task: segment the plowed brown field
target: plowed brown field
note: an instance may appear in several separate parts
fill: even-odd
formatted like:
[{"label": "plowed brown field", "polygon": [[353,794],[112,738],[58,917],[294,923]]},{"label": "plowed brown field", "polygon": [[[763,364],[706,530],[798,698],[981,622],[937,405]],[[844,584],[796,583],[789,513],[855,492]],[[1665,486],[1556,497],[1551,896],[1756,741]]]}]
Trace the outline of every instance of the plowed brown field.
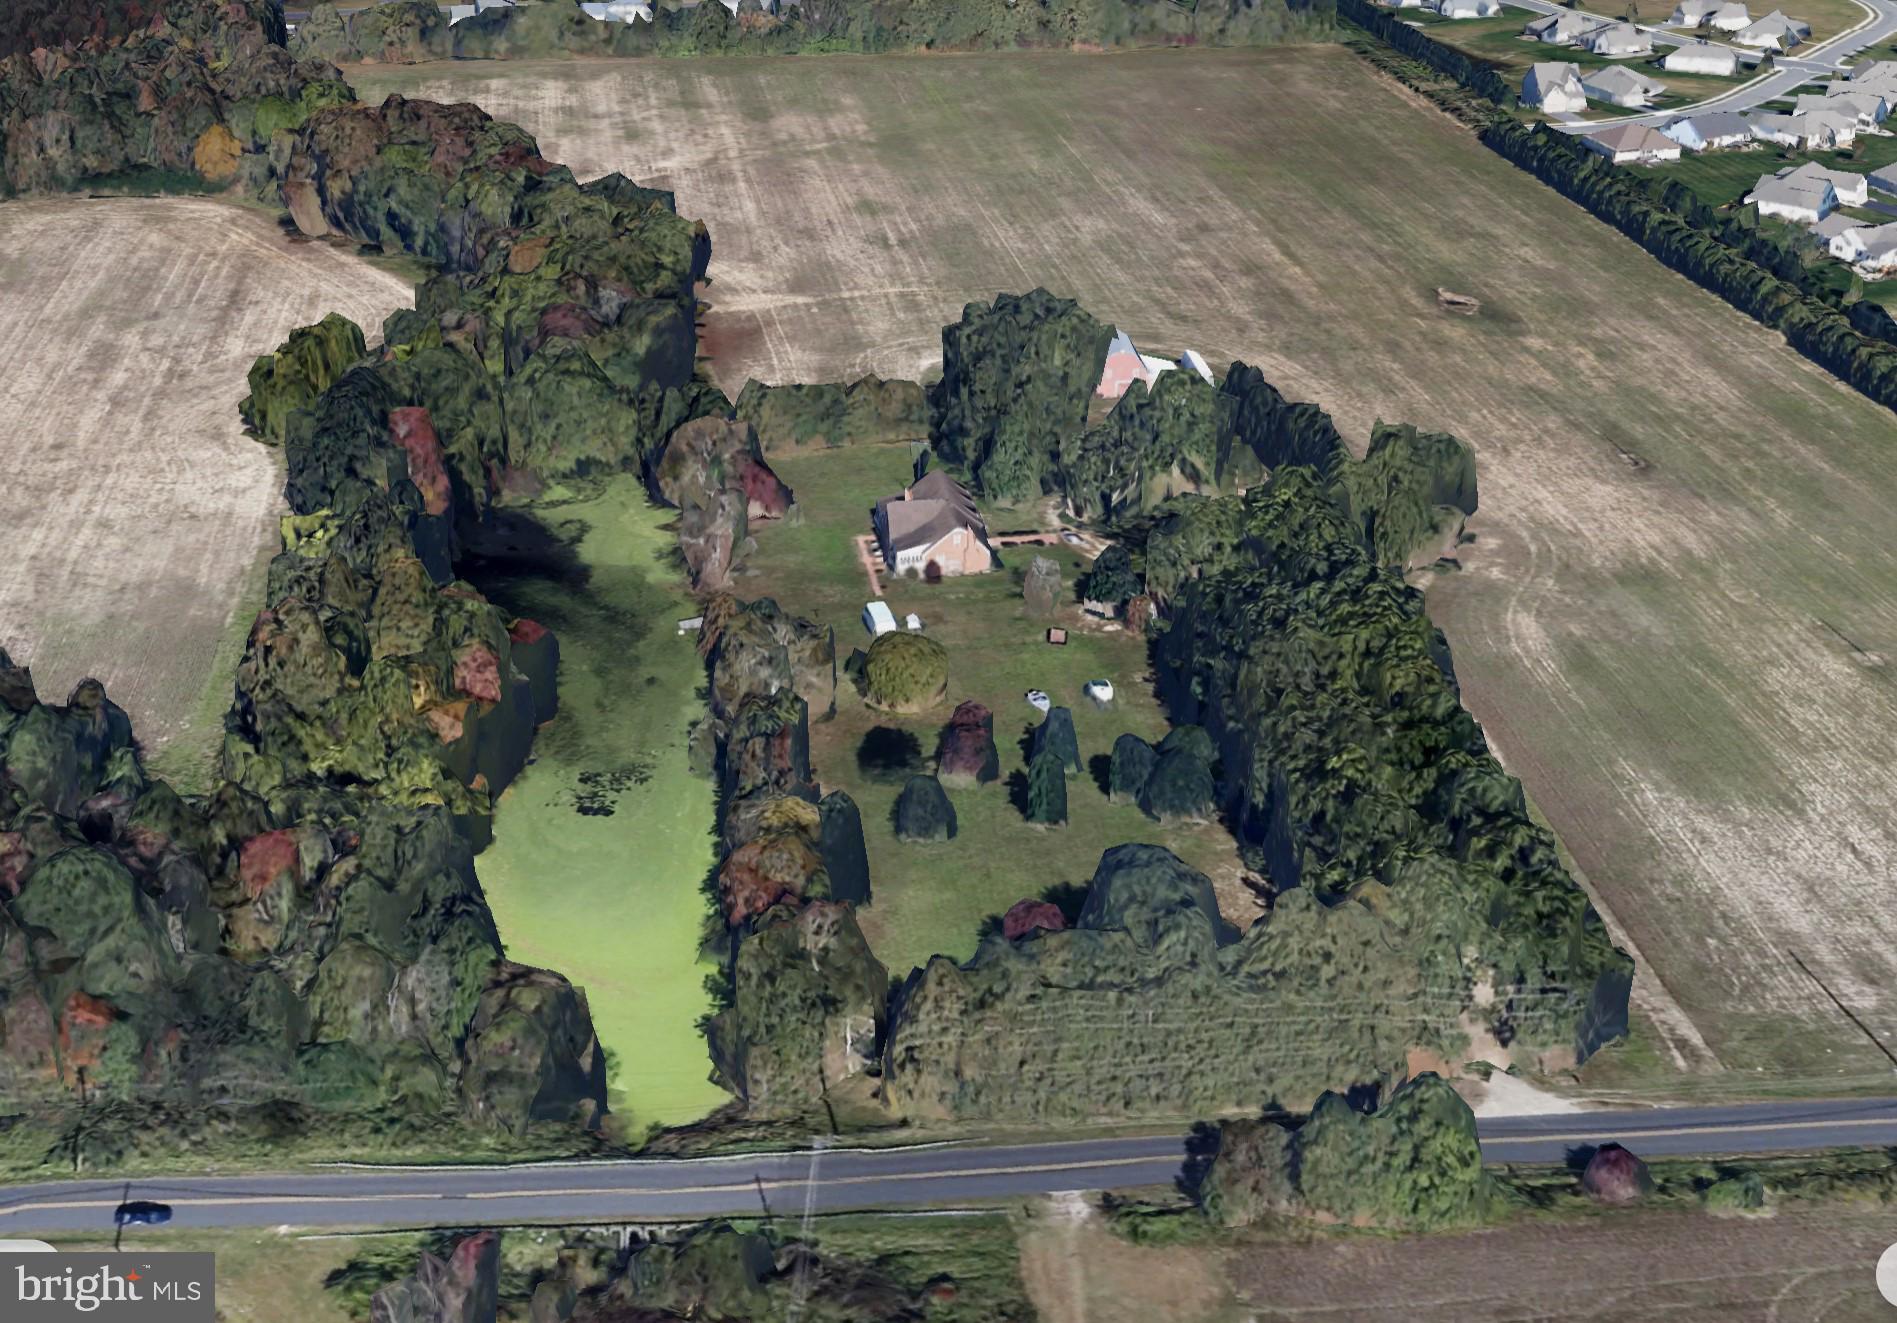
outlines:
[{"label": "plowed brown field", "polygon": [[[722,384],[921,374],[938,360],[940,328],[968,301],[1044,283],[1156,347],[1258,362],[1287,392],[1323,403],[1356,438],[1379,416],[1457,432],[1478,449],[1483,501],[1463,567],[1431,588],[1432,610],[1452,639],[1467,699],[1643,960],[1637,998],[1659,1026],[1660,1060],[1805,1088],[1890,1079],[1890,1068],[1796,963],[1801,958],[1880,1033],[1897,1019],[1897,680],[1887,659],[1897,655],[1897,425],[1712,294],[1698,290],[1337,48],[1301,50],[490,64],[353,71],[364,92],[472,100],[531,129],[552,158],[669,187],[713,232],[711,344]],[[1438,285],[1478,296],[1478,317],[1442,313]]]},{"label": "plowed brown field", "polygon": [[253,358],[276,347],[289,330],[337,310],[375,334],[383,317],[411,299],[407,282],[336,247],[287,241],[267,214],[198,198],[13,201],[0,206],[0,487],[0,645],[31,666],[42,698],[62,701],[79,678],[96,675],[128,713],[148,750],[193,735],[202,743],[228,699],[230,648],[223,645],[235,613],[253,610],[260,566],[274,549],[282,478],[278,454],[245,436],[236,411]]}]

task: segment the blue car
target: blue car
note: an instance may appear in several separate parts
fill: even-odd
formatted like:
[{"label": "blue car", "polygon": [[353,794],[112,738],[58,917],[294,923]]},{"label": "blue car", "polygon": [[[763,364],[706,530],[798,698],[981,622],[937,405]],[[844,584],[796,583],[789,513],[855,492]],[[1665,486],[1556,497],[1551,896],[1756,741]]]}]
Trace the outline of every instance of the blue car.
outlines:
[{"label": "blue car", "polygon": [[165,1224],[172,1218],[171,1206],[161,1203],[141,1200],[122,1203],[114,1211],[115,1224],[122,1227],[129,1225],[147,1225],[152,1226]]}]

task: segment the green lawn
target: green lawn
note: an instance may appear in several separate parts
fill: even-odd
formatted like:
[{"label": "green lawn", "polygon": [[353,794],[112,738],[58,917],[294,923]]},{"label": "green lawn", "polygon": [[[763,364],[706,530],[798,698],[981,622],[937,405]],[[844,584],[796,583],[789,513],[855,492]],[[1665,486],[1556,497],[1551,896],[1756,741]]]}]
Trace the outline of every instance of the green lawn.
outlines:
[{"label": "green lawn", "polygon": [[1852,147],[1827,151],[1805,151],[1762,144],[1753,148],[1684,153],[1679,161],[1650,166],[1654,178],[1684,182],[1701,199],[1715,208],[1737,203],[1752,189],[1761,175],[1810,160],[1831,169],[1866,173],[1897,161],[1897,135],[1859,137]]},{"label": "green lawn", "polygon": [[[1069,826],[1050,830],[1028,825],[1010,800],[1009,777],[1026,771],[1021,741],[1041,716],[1023,700],[1026,690],[1038,687],[1072,710],[1084,761],[1107,755],[1116,736],[1129,730],[1155,740],[1168,726],[1146,679],[1146,643],[1122,632],[1086,628],[1077,604],[1065,605],[1057,622],[1071,631],[1064,648],[1044,642],[1048,622],[1024,615],[1019,580],[1035,553],[1054,558],[1070,591],[1086,561],[1073,548],[1056,547],[1003,548],[1004,569],[930,585],[912,578],[886,583],[885,597],[899,619],[913,610],[951,657],[950,695],[938,710],[907,719],[874,712],[843,682],[835,719],[812,727],[812,758],[824,789],[844,788],[862,807],[875,901],[861,913],[862,925],[880,959],[899,977],[937,951],[963,959],[974,951],[983,923],[1020,899],[1087,882],[1105,847],[1132,840],[1163,844],[1212,876],[1231,875],[1236,864],[1231,838],[1218,826],[1162,828],[1132,807],[1111,805],[1089,775],[1069,780]],[[897,445],[770,456],[774,469],[796,492],[803,520],[758,530],[757,574],[740,582],[743,596],[772,596],[787,608],[835,626],[840,661],[870,641],[859,620],[869,590],[851,540],[868,529],[872,501],[900,490],[909,474],[909,448]],[[925,770],[952,705],[970,697],[994,709],[1003,780],[999,784],[950,792],[960,824],[956,839],[934,847],[897,842],[889,823],[894,803],[909,770]],[[858,764],[864,737],[880,726],[912,735],[918,755],[914,767],[887,771]],[[1113,708],[1099,711],[1082,694],[1086,680],[1110,677],[1117,693]],[[1034,527],[1033,511],[990,512],[991,530]]]},{"label": "green lawn", "polygon": [[684,737],[701,703],[702,667],[694,647],[676,635],[672,622],[694,610],[672,565],[671,513],[651,507],[636,480],[623,477],[590,494],[543,499],[534,512],[575,549],[584,571],[556,574],[518,570],[479,580],[496,600],[555,629],[561,641],[560,713],[536,738],[534,763],[500,800],[494,843],[476,863],[510,958],[559,970],[587,991],[597,1031],[608,1051],[613,1107],[632,1128],[693,1121],[729,1097],[708,1081],[709,1061],[697,1020],[711,1006],[702,981],[710,969],[696,962],[705,904],[700,887],[713,859],[713,788],[688,772]]}]

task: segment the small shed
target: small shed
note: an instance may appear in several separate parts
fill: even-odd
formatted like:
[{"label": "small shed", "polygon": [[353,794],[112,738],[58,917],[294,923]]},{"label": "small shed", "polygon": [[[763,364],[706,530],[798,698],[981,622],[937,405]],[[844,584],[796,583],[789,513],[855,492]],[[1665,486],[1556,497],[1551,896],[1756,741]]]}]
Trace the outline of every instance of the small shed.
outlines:
[{"label": "small shed", "polygon": [[1067,643],[1068,632],[1063,628],[1052,627],[1047,630],[1046,640],[1050,645],[1063,646]]},{"label": "small shed", "polygon": [[906,630],[910,632],[922,632],[924,625],[918,614],[912,612],[906,615],[904,623]]},{"label": "small shed", "polygon": [[677,620],[677,631],[680,636],[697,632],[703,627],[704,616],[700,615]]},{"label": "small shed", "polygon": [[875,636],[893,632],[898,628],[894,615],[885,601],[879,599],[865,604],[862,615],[862,622],[865,629]]}]

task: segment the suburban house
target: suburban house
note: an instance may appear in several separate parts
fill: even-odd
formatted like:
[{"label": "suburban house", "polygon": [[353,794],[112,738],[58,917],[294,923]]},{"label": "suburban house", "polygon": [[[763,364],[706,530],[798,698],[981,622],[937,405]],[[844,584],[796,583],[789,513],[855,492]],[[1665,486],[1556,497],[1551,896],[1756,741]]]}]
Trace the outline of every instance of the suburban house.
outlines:
[{"label": "suburban house", "polygon": [[628,23],[635,21],[651,22],[653,18],[651,4],[644,0],[603,0],[599,2],[584,0],[580,5],[581,11],[598,21]]},{"label": "suburban house", "polygon": [[1837,208],[1837,196],[1828,180],[1791,179],[1769,174],[1760,177],[1754,189],[1742,201],[1757,205],[1760,214],[1814,225]]},{"label": "suburban house", "polygon": [[1142,380],[1150,389],[1161,374],[1178,369],[1193,371],[1209,384],[1215,381],[1208,364],[1197,351],[1187,349],[1177,361],[1139,351],[1125,332],[1117,330],[1109,346],[1107,359],[1095,394],[1108,398],[1117,398],[1129,388],[1133,380]]},{"label": "suburban house", "polygon": [[1624,107],[1644,107],[1666,90],[1658,81],[1624,66],[1609,66],[1585,72],[1581,80],[1584,91],[1592,99]]},{"label": "suburban house", "polygon": [[1600,133],[1581,137],[1580,142],[1583,147],[1606,156],[1615,164],[1636,163],[1680,159],[1682,149],[1679,144],[1644,125],[1625,124],[1615,126]]},{"label": "suburban house", "polygon": [[1780,145],[1796,147],[1800,145],[1799,124],[1794,116],[1767,112],[1748,114],[1744,116],[1755,139]]},{"label": "suburban house", "polygon": [[1846,262],[1856,261],[1866,250],[1865,236],[1870,228],[1860,221],[1840,213],[1834,213],[1810,227],[1812,235],[1824,242],[1830,255]]},{"label": "suburban house", "polygon": [[1439,0],[1435,10],[1444,17],[1452,19],[1463,19],[1491,17],[1501,12],[1502,6],[1499,0]]},{"label": "suburban house", "polygon": [[1587,102],[1577,66],[1567,62],[1538,62],[1533,65],[1524,78],[1521,99],[1524,104],[1535,106],[1550,114],[1575,113],[1586,111]]},{"label": "suburban house", "polygon": [[1663,61],[1663,68],[1670,72],[1731,76],[1737,69],[1737,52],[1728,47],[1701,41],[1676,47],[1669,51]]},{"label": "suburban house", "polygon": [[1881,167],[1869,173],[1867,179],[1870,186],[1886,193],[1897,194],[1897,164]]},{"label": "suburban house", "polygon": [[1738,31],[1734,39],[1742,45],[1776,51],[1789,50],[1810,36],[1810,26],[1802,21],[1789,18],[1780,11],[1775,10]]},{"label": "suburban house", "polygon": [[873,514],[874,529],[887,569],[896,574],[913,572],[931,578],[931,570],[943,576],[987,572],[997,563],[987,540],[987,527],[967,490],[940,469],[925,474],[899,495],[877,502]]},{"label": "suburban house", "polygon": [[1721,5],[1715,10],[1708,21],[1708,25],[1714,30],[1728,33],[1742,30],[1751,24],[1752,20],[1747,6],[1734,0]]},{"label": "suburban house", "polygon": [[1730,111],[1709,113],[1676,119],[1661,129],[1662,134],[1690,150],[1703,151],[1736,146],[1753,141],[1752,129],[1743,115]]},{"label": "suburban house", "polygon": [[1887,60],[1878,60],[1855,68],[1849,71],[1849,77],[1852,82],[1865,83],[1883,80],[1897,80],[1897,61]]},{"label": "suburban house", "polygon": [[892,612],[885,601],[879,599],[865,604],[862,616],[862,622],[865,629],[873,635],[878,636],[893,632],[898,628]]},{"label": "suburban house", "polygon": [[1629,23],[1621,22],[1607,25],[1590,33],[1584,44],[1591,53],[1608,57],[1626,56],[1651,53],[1652,45],[1650,35]]},{"label": "suburban house", "polygon": [[1709,18],[1719,6],[1720,0],[1680,0],[1668,21],[1668,26],[1696,27]]},{"label": "suburban house", "polygon": [[1848,146],[1854,141],[1857,134],[1857,119],[1852,115],[1835,111],[1806,111],[1792,116],[1802,146],[1809,148],[1826,148]]},{"label": "suburban house", "polygon": [[451,25],[475,16],[490,9],[502,7],[512,7],[514,0],[474,0],[474,3],[455,4],[444,7]]},{"label": "suburban house", "polygon": [[1868,182],[1865,175],[1844,171],[1833,170],[1812,162],[1807,162],[1793,167],[1786,167],[1777,172],[1775,177],[1782,180],[1805,183],[1814,188],[1823,183],[1830,183],[1839,206],[1862,206],[1868,199]]},{"label": "suburban house", "polygon": [[1848,82],[1830,85],[1822,96],[1804,94],[1795,98],[1795,109],[1799,111],[1821,111],[1848,112],[1855,115],[1860,129],[1871,129],[1883,122],[1889,111],[1889,96],[1871,87],[1858,88]]},{"label": "suburban house", "polygon": [[1379,0],[1379,3],[1391,8],[1423,8],[1423,0]]},{"label": "suburban house", "polygon": [[[1880,274],[1897,269],[1897,234],[1872,240],[1867,239],[1865,249],[1854,264],[1869,272]],[[1875,227],[1878,231],[1890,230],[1890,226]]]},{"label": "suburban house", "polygon": [[1150,388],[1155,376],[1144,356],[1137,350],[1127,333],[1117,330],[1109,345],[1108,352],[1100,383],[1096,390],[1097,395],[1112,398],[1122,395],[1134,379],[1144,381]]},{"label": "suburban house", "polygon": [[1595,29],[1608,25],[1601,20],[1585,14],[1570,11],[1533,20],[1524,27],[1523,34],[1549,44],[1574,45]]},{"label": "suburban house", "polygon": [[1820,149],[1850,144],[1856,137],[1856,121],[1841,113],[1812,111],[1791,115],[1768,113],[1749,113],[1746,117],[1755,138],[1780,145],[1805,148]]}]

